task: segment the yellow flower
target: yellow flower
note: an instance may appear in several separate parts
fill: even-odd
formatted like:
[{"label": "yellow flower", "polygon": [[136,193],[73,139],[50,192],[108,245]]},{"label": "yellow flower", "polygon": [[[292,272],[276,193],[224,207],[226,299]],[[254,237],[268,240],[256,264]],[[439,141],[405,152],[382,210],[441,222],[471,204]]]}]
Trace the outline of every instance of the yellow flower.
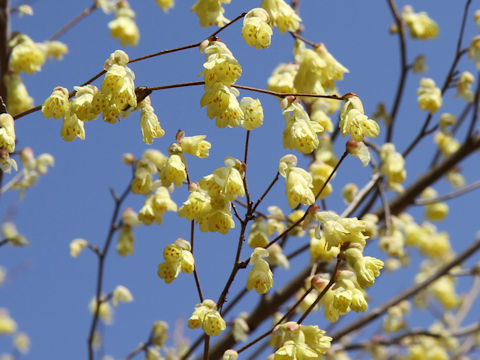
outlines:
[{"label": "yellow flower", "polygon": [[268,243],[269,230],[268,223],[261,217],[257,217],[254,221],[250,229],[250,232],[248,238],[248,245],[253,249],[259,247],[265,247]]},{"label": "yellow flower", "polygon": [[227,157],[224,162],[225,162],[226,166],[214,170],[212,174],[205,176],[200,182],[201,188],[207,191],[211,197],[220,198],[225,201],[232,201],[239,197],[245,196],[245,191],[243,183],[243,179],[242,175],[236,166],[241,162],[235,159]]},{"label": "yellow flower", "polygon": [[264,117],[263,110],[262,106],[259,99],[255,99],[248,97],[243,97],[240,103],[240,107],[245,117],[241,121],[241,125],[244,129],[248,130],[252,130],[262,125]]},{"label": "yellow flower", "polygon": [[239,91],[236,89],[221,83],[216,83],[205,88],[205,93],[200,100],[201,107],[207,106],[207,114],[210,119],[217,117],[216,124],[219,128],[231,127],[235,127],[239,125],[244,116],[237,99],[239,95]]},{"label": "yellow flower", "polygon": [[2,225],[2,230],[3,238],[7,240],[13,246],[19,247],[23,246],[27,246],[30,245],[28,241],[23,235],[19,234],[14,223],[10,222],[7,222]]},{"label": "yellow flower", "polygon": [[288,149],[292,149],[294,148],[301,153],[308,154],[314,151],[318,147],[319,143],[317,134],[323,133],[323,127],[318,123],[310,121],[311,120],[301,104],[297,102],[293,102],[283,110],[284,117],[286,122],[286,126],[283,133],[283,146]]},{"label": "yellow flower", "polygon": [[4,308],[0,308],[0,335],[5,335],[10,334],[15,332],[17,328],[17,324],[16,323],[9,315],[8,311]]},{"label": "yellow flower", "polygon": [[367,256],[364,257],[359,249],[351,247],[345,251],[345,254],[347,262],[353,269],[357,277],[357,280],[361,287],[369,286],[373,285],[376,277],[380,276],[380,269],[382,269],[384,264],[382,261],[373,257]]},{"label": "yellow flower", "polygon": [[130,225],[125,225],[120,228],[120,229],[118,237],[117,248],[117,253],[122,256],[127,256],[133,254],[134,250],[135,238]]},{"label": "yellow flower", "polygon": [[191,11],[194,11],[197,15],[200,21],[200,25],[204,27],[208,27],[214,24],[218,26],[223,26],[228,20],[223,15],[225,10],[223,9],[222,4],[223,3],[229,4],[231,0],[197,0],[197,2],[192,6]]},{"label": "yellow flower", "polygon": [[469,103],[473,102],[474,98],[474,94],[472,90],[471,91],[471,86],[474,82],[475,80],[473,74],[467,71],[464,71],[460,76],[456,86],[457,92],[455,96],[460,96],[465,102]]},{"label": "yellow flower", "polygon": [[306,49],[304,43],[300,41],[297,41],[294,49],[295,56],[299,64],[299,67],[294,79],[293,85],[296,90],[301,93],[318,94],[325,94],[324,88],[322,83],[323,77],[322,71],[327,65],[324,59],[322,59],[318,53],[310,49]]},{"label": "yellow flower", "polygon": [[480,35],[476,35],[471,41],[471,43],[468,51],[469,59],[473,59],[477,70],[480,70]]},{"label": "yellow flower", "polygon": [[154,113],[154,109],[151,105],[151,101],[149,96],[141,102],[140,106],[141,110],[140,123],[142,134],[143,141],[147,144],[152,144],[154,138],[159,138],[164,136],[165,132],[162,128],[160,124],[157,115]]},{"label": "yellow flower", "polygon": [[286,64],[282,63],[275,68],[272,74],[268,79],[267,88],[270,90],[282,93],[296,93],[293,83],[298,69],[298,64],[292,63]]},{"label": "yellow flower", "polygon": [[271,41],[271,37],[273,34],[272,28],[269,24],[270,19],[268,14],[265,9],[260,8],[256,8],[249,11],[244,18],[243,23],[242,31],[242,35],[248,45],[255,47],[256,49],[267,48],[270,46]]},{"label": "yellow flower", "polygon": [[195,306],[195,309],[192,315],[188,321],[188,327],[191,329],[199,328],[201,326],[206,334],[210,336],[217,336],[226,328],[226,324],[217,310],[216,304],[213,300],[207,299],[202,302],[202,303]]},{"label": "yellow flower", "polygon": [[138,220],[143,222],[146,225],[151,225],[154,220],[157,224],[161,224],[163,219],[163,214],[167,211],[177,211],[177,206],[171,199],[167,188],[162,186],[157,189],[153,195],[148,196],[146,200],[144,205],[140,211],[138,215]]},{"label": "yellow flower", "polygon": [[429,78],[422,78],[420,81],[420,86],[417,92],[418,98],[418,102],[420,109],[429,111],[432,114],[436,112],[442,105],[443,103],[441,91],[435,84],[433,80]]},{"label": "yellow flower", "polygon": [[74,258],[78,257],[78,256],[83,249],[88,245],[88,243],[85,239],[77,238],[79,239],[74,239],[70,244],[70,255]]},{"label": "yellow flower", "polygon": [[146,158],[143,158],[138,161],[137,160],[134,176],[131,187],[134,194],[147,194],[151,192],[153,184],[152,178],[153,174],[157,171],[157,169],[154,163]]},{"label": "yellow flower", "polygon": [[219,41],[211,41],[204,51],[206,55],[206,62],[203,64],[204,70],[199,74],[204,76],[205,85],[209,86],[214,84],[221,83],[228,85],[233,84],[240,76],[242,72],[242,69],[238,62],[226,45]]},{"label": "yellow flower", "polygon": [[412,6],[405,6],[402,11],[402,18],[406,23],[409,29],[411,37],[415,39],[419,39],[423,40],[437,38],[439,30],[438,26],[436,22],[430,18],[426,12],[414,13]]},{"label": "yellow flower", "polygon": [[322,232],[320,237],[316,237],[315,231],[309,231],[310,241],[310,254],[313,261],[317,261],[328,262],[332,261],[338,255],[340,251],[339,247],[333,246],[328,249],[326,240]]},{"label": "yellow flower", "polygon": [[292,167],[287,170],[286,177],[286,193],[289,205],[291,208],[295,208],[301,203],[307,205],[312,205],[315,201],[315,195],[312,190],[313,188],[312,180],[312,176],[308,172],[303,169],[296,167]]},{"label": "yellow flower", "polygon": [[113,306],[117,306],[119,302],[123,302],[126,303],[131,302],[133,301],[133,297],[129,289],[124,286],[120,285],[118,285],[114,290],[112,296],[112,302]]},{"label": "yellow flower", "polygon": [[268,250],[261,248],[255,248],[255,249],[250,258],[250,265],[254,265],[248,276],[247,283],[247,289],[250,290],[255,288],[256,292],[260,294],[266,294],[273,285],[273,274],[269,266],[268,262],[262,258],[268,256]]},{"label": "yellow flower", "polygon": [[155,321],[152,327],[151,334],[153,335],[152,340],[152,342],[155,346],[160,347],[168,340],[168,335],[167,333],[168,329],[168,325],[166,322],[162,321]]},{"label": "yellow flower", "polygon": [[[312,176],[313,192],[316,197],[320,190],[324,185],[327,179],[332,173],[334,168],[331,166],[319,160],[316,160],[310,164],[309,168],[309,172]],[[332,186],[329,182],[323,189],[317,199],[323,199],[329,196],[333,190]],[[335,176],[334,174],[332,178]]]},{"label": "yellow flower", "polygon": [[65,115],[61,130],[61,135],[64,140],[69,142],[74,140],[77,137],[83,140],[85,139],[84,123],[78,119],[78,117],[74,114],[67,113]]},{"label": "yellow flower", "polygon": [[45,54],[47,58],[54,58],[58,60],[62,60],[63,59],[63,55],[68,53],[68,49],[67,45],[59,41],[47,41],[39,45],[43,46],[45,50]]},{"label": "yellow flower", "polygon": [[111,36],[119,40],[122,46],[136,46],[139,40],[139,31],[137,26],[135,22],[135,13],[129,6],[127,2],[117,1],[117,7],[115,15],[115,19],[109,22],[108,27],[109,27]]},{"label": "yellow flower", "polygon": [[82,87],[76,86],[74,87],[75,91],[75,96],[70,102],[70,111],[74,113],[80,121],[89,121],[97,118],[100,112],[98,112],[96,108],[93,107],[93,101],[94,95],[98,92],[98,88],[93,85],[80,86]]},{"label": "yellow flower", "polygon": [[186,178],[186,167],[183,159],[181,155],[171,154],[168,159],[160,173],[160,177],[163,186],[168,187],[173,182],[177,188],[178,187],[181,186]]},{"label": "yellow flower", "polygon": [[265,9],[268,13],[274,24],[282,34],[288,31],[294,32],[299,29],[299,24],[302,20],[290,6],[283,0],[262,0],[261,7]]},{"label": "yellow flower", "polygon": [[345,102],[341,110],[339,127],[344,138],[349,133],[353,140],[359,142],[363,141],[363,136],[376,137],[379,133],[379,126],[376,121],[369,119],[364,113],[363,105],[360,99],[355,95],[350,95]]},{"label": "yellow flower", "polygon": [[200,158],[205,158],[209,156],[209,150],[211,147],[211,143],[205,140],[206,135],[196,135],[198,136],[187,137],[183,137],[180,141],[180,145],[183,153],[187,153]]},{"label": "yellow flower", "polygon": [[197,221],[200,226],[200,230],[203,232],[219,232],[222,234],[227,234],[229,230],[235,227],[235,224],[232,218],[231,209],[231,203],[222,199],[218,198],[219,199],[212,199],[208,207],[198,216]]},{"label": "yellow flower", "polygon": [[322,99],[317,99],[312,102],[311,107],[310,120],[317,123],[322,126],[325,132],[333,132],[333,124],[330,118],[327,114],[328,114],[329,104]]},{"label": "yellow flower", "polygon": [[174,6],[174,0],[156,0],[156,1],[158,5],[164,12],[168,12],[168,10]]},{"label": "yellow flower", "polygon": [[14,116],[31,108],[34,106],[33,98],[29,96],[26,88],[19,74],[12,73],[10,74],[5,74],[5,82],[7,90],[7,107],[10,114]]},{"label": "yellow flower", "polygon": [[210,200],[208,194],[199,188],[197,184],[195,186],[189,195],[188,198],[178,210],[178,214],[180,217],[184,217],[191,221],[199,216],[210,208]]},{"label": "yellow flower", "polygon": [[404,168],[404,160],[401,154],[397,152],[394,145],[390,143],[385,143],[382,147],[380,151],[380,158],[382,162],[380,168],[380,173],[387,177],[387,187],[399,193],[403,192],[403,186],[400,184],[403,183],[406,178],[406,171]]},{"label": "yellow flower", "polygon": [[454,138],[448,134],[447,134],[443,132],[437,132],[434,136],[434,140],[442,154],[445,157],[449,156],[454,153],[460,148],[460,144],[459,141]]},{"label": "yellow flower", "polygon": [[99,318],[106,324],[111,324],[113,321],[113,310],[108,302],[104,301],[100,301],[100,305],[97,304],[96,297],[94,297],[89,304],[89,310],[92,314],[98,309]]},{"label": "yellow flower", "polygon": [[9,45],[11,52],[9,60],[9,66],[12,71],[16,73],[25,72],[31,74],[41,70],[41,66],[45,63],[45,54],[31,38],[24,34],[18,34],[10,40]]},{"label": "yellow flower", "polygon": [[42,106],[42,113],[47,119],[52,117],[57,120],[69,113],[70,105],[68,99],[69,93],[67,89],[62,87],[56,87],[52,92],[52,93],[45,101]]},{"label": "yellow flower", "polygon": [[15,334],[13,341],[15,349],[19,351],[20,353],[25,354],[29,352],[30,346],[30,340],[27,334],[22,332]]},{"label": "yellow flower", "polygon": [[16,137],[15,135],[14,120],[11,115],[7,113],[2,113],[4,114],[0,114],[0,147],[4,149],[9,153],[14,152],[15,148],[15,141]]}]

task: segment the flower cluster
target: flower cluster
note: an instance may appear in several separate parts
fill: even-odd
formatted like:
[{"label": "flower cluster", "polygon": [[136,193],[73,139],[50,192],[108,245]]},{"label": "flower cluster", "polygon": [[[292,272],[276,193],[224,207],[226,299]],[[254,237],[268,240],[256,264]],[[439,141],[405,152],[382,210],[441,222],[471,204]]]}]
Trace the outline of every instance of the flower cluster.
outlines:
[{"label": "flower cluster", "polygon": [[211,336],[217,336],[226,328],[226,324],[217,309],[216,303],[213,300],[207,299],[202,302],[202,303],[195,306],[195,309],[188,321],[188,327],[191,329],[195,329],[201,327],[204,331],[206,335]]},{"label": "flower cluster", "polygon": [[418,99],[418,104],[420,109],[428,111],[432,114],[436,112],[442,105],[443,103],[441,90],[438,88],[433,80],[429,78],[422,78],[420,81],[420,86],[417,91]]},{"label": "flower cluster", "polygon": [[474,94],[472,90],[471,91],[471,86],[474,82],[475,80],[473,74],[467,71],[463,71],[465,72],[462,72],[456,86],[457,92],[455,96],[458,96],[462,98],[465,102],[469,103],[473,102],[474,98]]},{"label": "flower cluster", "polygon": [[69,101],[70,95],[67,89],[62,87],[56,87],[50,96],[44,102],[42,106],[42,114],[48,118],[52,117],[57,120],[63,117],[64,119],[61,131],[62,138],[66,141],[73,141],[77,136],[81,139],[85,138],[84,122],[95,119],[102,113],[104,121],[114,124],[119,120],[120,115],[126,117],[136,110],[141,110],[140,123],[143,139],[147,144],[151,144],[154,138],[163,136],[164,132],[160,125],[156,116],[149,97],[137,104],[134,81],[135,75],[128,66],[129,58],[125,52],[118,50],[111,54],[104,66],[106,72],[100,90],[95,86],[89,85],[74,87],[74,97]]},{"label": "flower cluster", "polygon": [[288,31],[294,32],[298,30],[300,25],[301,19],[291,7],[283,0],[262,0],[261,7],[265,9],[268,13],[272,21],[281,33]]},{"label": "flower cluster", "polygon": [[364,136],[375,137],[379,135],[379,126],[375,120],[369,119],[364,113],[363,105],[359,97],[351,93],[347,98],[342,107],[340,115],[340,121],[339,125],[343,137],[345,137],[348,133],[355,142],[362,142]]},{"label": "flower cluster", "polygon": [[254,265],[248,276],[247,285],[248,290],[255,288],[256,292],[260,294],[266,294],[273,285],[273,274],[271,270],[267,261],[262,258],[269,256],[269,250],[262,248],[255,248],[250,258],[250,265]]},{"label": "flower cluster", "polygon": [[121,226],[118,233],[117,249],[117,253],[122,256],[127,256],[133,254],[134,251],[135,239],[132,229],[136,226],[140,225],[141,223],[138,219],[138,215],[132,208],[128,208],[123,211],[122,215],[122,219]]},{"label": "flower cluster", "polygon": [[181,271],[187,273],[192,273],[194,270],[194,260],[193,255],[191,252],[191,247],[189,242],[179,237],[174,243],[165,247],[163,254],[165,261],[158,265],[157,275],[161,278],[168,284],[172,282],[177,277]]},{"label": "flower cluster", "polygon": [[302,168],[296,167],[297,159],[294,155],[290,154],[281,158],[279,164],[279,173],[286,179],[286,193],[289,205],[292,208],[296,208],[301,203],[307,205],[312,205],[315,201],[315,195],[313,191],[312,175]]},{"label": "flower cluster", "polygon": [[269,23],[270,22],[270,18],[267,12],[262,8],[256,8],[249,11],[245,16],[243,22],[242,35],[248,45],[255,47],[256,49],[267,48],[270,46],[271,41],[271,37],[273,34],[272,28]]},{"label": "flower cluster", "polygon": [[385,143],[380,150],[380,157],[381,161],[380,172],[382,175],[386,177],[387,183],[387,187],[392,190],[398,193],[403,192],[403,188],[402,184],[406,178],[406,171],[404,167],[404,161],[403,157],[400,153],[396,152],[395,146],[391,143]]},{"label": "flower cluster", "polygon": [[287,359],[291,360],[298,359],[321,359],[323,355],[327,352],[331,345],[332,338],[325,335],[325,331],[318,328],[318,326],[306,325],[300,325],[295,322],[288,322],[277,326],[272,334],[280,340],[280,346],[276,351],[273,357],[274,360],[280,360]]},{"label": "flower cluster", "polygon": [[229,21],[223,15],[225,11],[222,6],[222,3],[230,4],[231,0],[197,0],[197,2],[192,6],[191,11],[194,11],[199,19],[200,25],[204,27],[208,27],[213,25],[222,26]]},{"label": "flower cluster", "polygon": [[185,217],[189,220],[195,219],[200,226],[200,230],[204,232],[218,232],[225,234],[235,226],[231,212],[231,201],[235,200],[238,196],[244,196],[245,192],[243,182],[243,168],[240,160],[228,157],[225,160],[225,166],[214,170],[212,174],[206,176],[197,184],[193,183],[190,187],[190,195],[180,208],[178,212],[179,216]]},{"label": "flower cluster", "polygon": [[436,22],[430,18],[426,12],[414,13],[412,6],[405,6],[402,11],[402,17],[409,29],[411,37],[415,39],[423,40],[436,38],[438,34],[439,30],[438,26]]},{"label": "flower cluster", "polygon": [[131,9],[129,4],[127,0],[120,0],[115,3],[115,19],[108,23],[108,28],[109,26],[111,36],[119,40],[122,46],[136,46],[139,40],[139,31],[137,26],[135,22],[135,12]]}]

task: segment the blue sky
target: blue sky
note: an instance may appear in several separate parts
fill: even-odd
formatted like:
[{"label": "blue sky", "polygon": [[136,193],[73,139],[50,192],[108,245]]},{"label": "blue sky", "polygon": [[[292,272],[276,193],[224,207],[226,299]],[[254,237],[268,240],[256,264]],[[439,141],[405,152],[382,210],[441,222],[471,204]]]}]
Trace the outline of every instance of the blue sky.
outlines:
[{"label": "blue sky", "polygon": [[[87,251],[74,260],[69,255],[69,242],[80,236],[97,245],[103,245],[114,205],[108,188],[121,192],[130,180],[130,169],[120,161],[123,153],[130,152],[139,157],[148,147],[142,140],[137,114],[114,125],[98,120],[86,124],[86,139],[67,143],[60,138],[61,122],[45,118],[38,112],[16,121],[18,147],[31,146],[37,154],[48,152],[55,156],[55,166],[19,202],[16,192],[6,193],[0,200],[0,218],[13,220],[32,245],[27,248],[0,247],[0,264],[8,270],[9,278],[0,288],[0,306],[8,309],[21,330],[30,336],[33,345],[27,359],[86,358],[86,338],[91,319],[87,306],[94,293],[97,259]],[[105,328],[105,353],[121,359],[146,338],[154,320],[165,320],[172,326],[179,319],[186,321],[198,302],[192,276],[182,275],[168,286],[156,276],[156,267],[162,260],[162,249],[178,237],[189,238],[189,223],[172,213],[167,213],[162,224],[135,228],[136,241],[135,254],[127,258],[120,257],[111,249],[106,262],[105,291],[109,292],[118,284],[126,285],[132,292],[136,301],[116,308],[114,324]],[[390,109],[399,74],[398,40],[387,32],[392,20],[386,2],[333,1],[303,0],[300,9],[305,27],[304,36],[312,41],[325,43],[328,49],[350,72],[338,85],[341,93],[354,92],[360,96],[369,115],[381,100]],[[218,129],[200,106],[203,87],[191,87],[152,93],[152,102],[166,135],[150,146],[165,153],[180,128],[190,135],[206,134],[212,144],[211,155],[208,159],[187,158],[190,176],[198,180],[223,164],[224,156],[243,158],[244,129]],[[113,17],[98,10],[59,39],[70,47],[63,61],[48,61],[39,74],[22,76],[36,105],[41,104],[56,85],[72,89],[100,71],[109,54],[121,46],[110,37],[107,24]],[[152,0],[131,1],[140,31],[140,42],[137,47],[124,49],[131,58],[200,41],[212,33],[213,28],[201,28],[194,13],[189,11],[193,1],[181,1],[165,15]],[[242,96],[260,97],[265,111],[265,125],[252,132],[248,172],[250,192],[257,198],[275,175],[279,158],[288,153],[282,146],[281,138],[284,122],[277,98],[242,91]],[[420,53],[427,53],[428,75],[441,85],[451,63],[461,20],[464,1],[425,2],[417,1],[412,4],[416,11],[425,11],[440,24],[440,34],[436,40],[422,42],[408,39],[408,58],[410,62]],[[292,37],[275,30],[271,48],[259,51],[247,46],[241,37],[239,21],[220,35],[244,68],[238,84],[264,88],[268,77],[279,63],[292,61]],[[204,293],[207,298],[218,298],[234,258],[239,224],[228,236],[197,232],[195,256]],[[205,58],[196,48],[132,64],[137,86],[156,86],[197,80]],[[12,30],[26,33],[36,41],[44,41],[92,2],[38,0],[31,3],[36,15],[12,19]],[[478,224],[474,207],[478,193],[450,201],[451,214],[438,228],[449,231],[454,249],[459,252],[474,239]],[[421,75],[409,75],[393,141],[402,151],[421,126],[426,115],[416,105],[416,91]],[[344,207],[339,191],[345,183],[354,181],[361,185],[369,179],[369,168],[363,168],[358,160],[348,158],[332,183],[336,192],[328,200],[329,208],[340,213]],[[384,275],[372,289],[372,304],[378,304],[411,284],[418,256],[412,255],[412,265],[395,276]],[[407,184],[429,168],[430,156],[423,156],[432,146],[432,139],[428,138],[407,159]],[[232,19],[242,12],[258,6],[261,1],[235,0],[226,8],[226,17]],[[477,153],[461,165],[468,184],[479,178]],[[277,203],[286,210],[283,178],[268,197],[262,209]],[[446,94],[443,111],[458,113],[463,101],[453,98],[454,90]],[[471,10],[467,23],[464,48],[478,32]],[[143,203],[143,196],[130,194],[124,205],[138,211]],[[258,299],[257,295],[251,294],[233,313],[244,311]],[[293,275],[279,269],[274,276],[279,286]],[[179,207],[186,197],[186,189],[179,189],[172,195]],[[0,353],[11,350],[11,339],[0,337]],[[317,312],[308,319],[323,328],[328,323]],[[247,276],[245,272],[239,276],[231,295],[242,287]],[[302,256],[291,267],[298,270],[308,263],[308,256]],[[444,180],[435,186],[441,194],[452,190]],[[474,71],[472,63],[462,59],[459,69]],[[289,251],[304,244],[305,238],[291,241]],[[185,336],[194,340],[200,332],[185,329]],[[337,155],[342,153],[345,139],[336,142]],[[413,212],[421,222],[421,208]],[[415,321],[428,321],[428,316],[424,314]],[[373,245],[371,253],[381,256]],[[398,1],[399,9],[408,2]],[[249,254],[245,247],[242,258]]]}]

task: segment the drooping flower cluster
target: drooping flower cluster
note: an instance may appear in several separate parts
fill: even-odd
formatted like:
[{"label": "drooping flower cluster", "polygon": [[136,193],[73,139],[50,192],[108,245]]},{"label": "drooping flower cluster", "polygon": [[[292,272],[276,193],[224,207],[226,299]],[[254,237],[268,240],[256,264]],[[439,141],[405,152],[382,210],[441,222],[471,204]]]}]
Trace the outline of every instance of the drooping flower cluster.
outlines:
[{"label": "drooping flower cluster", "polygon": [[216,125],[221,128],[238,126],[244,117],[244,114],[237,99],[239,95],[239,91],[231,86],[238,78],[241,74],[242,70],[238,62],[225,44],[219,41],[211,41],[204,49],[206,56],[206,61],[204,64],[204,70],[199,74],[204,76],[205,86],[205,93],[202,97],[200,103],[202,107],[207,106],[207,116],[212,119],[216,117]]},{"label": "drooping flower cluster", "polygon": [[312,175],[302,168],[296,167],[297,159],[294,155],[290,154],[281,158],[279,164],[279,173],[286,179],[286,193],[289,205],[292,208],[296,208],[301,203],[307,205],[312,205],[315,201],[315,194],[313,192]]},{"label": "drooping flower cluster", "polygon": [[206,335],[211,336],[217,336],[226,328],[226,324],[217,309],[216,303],[213,300],[207,299],[202,302],[202,303],[195,306],[195,309],[188,321],[188,327],[191,329],[195,329],[201,327],[204,331]]},{"label": "drooping flower cluster", "polygon": [[127,0],[120,0],[115,3],[115,19],[109,22],[108,27],[109,27],[111,36],[119,40],[122,46],[136,46],[139,40],[139,31],[135,21],[135,12],[131,9],[129,4]]},{"label": "drooping flower cluster", "polygon": [[287,31],[293,32],[297,31],[299,27],[302,20],[292,8],[283,0],[262,0],[261,7],[265,9],[268,13],[273,23],[278,29],[281,33],[285,33]]},{"label": "drooping flower cluster", "polygon": [[439,30],[438,26],[436,22],[430,18],[426,12],[414,13],[412,6],[405,6],[402,10],[402,17],[408,27],[410,32],[410,36],[415,39],[423,40],[436,38],[438,34]]},{"label": "drooping flower cluster", "polygon": [[347,98],[342,107],[340,115],[340,121],[339,125],[343,137],[345,137],[348,133],[355,142],[362,142],[364,136],[375,137],[379,135],[379,126],[375,120],[369,119],[364,113],[363,105],[359,97],[351,93]]},{"label": "drooping flower cluster", "polygon": [[312,153],[319,146],[318,134],[323,134],[324,128],[317,122],[311,121],[307,113],[301,104],[296,101],[292,101],[283,111],[286,124],[283,134],[283,146],[288,149],[295,149],[300,152],[306,154]]},{"label": "drooping flower cluster", "polygon": [[441,91],[435,84],[434,80],[427,78],[422,78],[420,81],[420,86],[417,91],[418,99],[418,104],[420,109],[428,111],[432,114],[436,112],[442,105],[443,103]]},{"label": "drooping flower cluster", "polygon": [[12,166],[16,171],[17,167],[15,160],[10,158],[10,154],[14,152],[15,150],[16,135],[15,134],[14,121],[13,117],[7,113],[2,113],[0,116],[0,152],[1,156],[0,163],[0,167],[1,171],[9,173]]},{"label": "drooping flower cluster", "polygon": [[249,11],[244,17],[242,31],[242,35],[248,45],[255,47],[256,49],[267,48],[270,46],[271,41],[271,37],[273,33],[272,27],[270,25],[270,18],[267,12],[262,8],[256,8]]},{"label": "drooping flower cluster", "polygon": [[471,41],[470,47],[469,47],[468,51],[469,59],[472,60],[473,58],[475,66],[477,70],[480,70],[480,35],[476,35]]},{"label": "drooping flower cluster", "polygon": [[263,259],[269,255],[269,250],[262,248],[255,248],[250,258],[250,265],[254,265],[248,276],[247,285],[247,290],[255,289],[258,294],[266,294],[273,285],[273,274],[271,270],[267,261]]},{"label": "drooping flower cluster", "polygon": [[243,169],[240,160],[228,157],[225,160],[225,166],[214,170],[212,174],[206,176],[201,180],[199,184],[192,184],[190,188],[191,193],[178,212],[179,216],[185,217],[189,220],[195,219],[200,226],[200,230],[204,232],[218,232],[225,234],[235,226],[231,212],[231,202],[240,196],[244,196],[245,192],[243,182]]},{"label": "drooping flower cluster", "polygon": [[126,208],[122,213],[122,219],[121,226],[119,230],[118,235],[117,247],[116,249],[118,254],[122,256],[127,256],[133,254],[134,251],[135,239],[133,231],[133,227],[135,227],[141,224],[138,218],[138,214],[131,208]]},{"label": "drooping flower cluster", "polygon": [[295,58],[299,65],[298,71],[295,76],[294,82],[294,86],[297,91],[303,93],[324,94],[326,90],[331,91],[335,89],[335,81],[342,80],[344,73],[348,73],[348,69],[338,62],[328,51],[325,45],[321,43],[316,46],[313,50],[305,48],[304,42],[297,40],[294,49]]},{"label": "drooping flower cluster", "polygon": [[322,359],[324,355],[330,347],[331,345],[332,338],[325,335],[325,331],[318,328],[318,326],[306,325],[300,325],[295,322],[288,322],[277,326],[272,334],[281,340],[279,346],[273,357],[274,360],[279,360],[312,359]]},{"label": "drooping flower cluster", "polygon": [[404,160],[401,154],[396,151],[395,146],[391,143],[385,143],[380,150],[380,158],[381,162],[380,171],[381,174],[386,177],[387,183],[387,187],[392,190],[398,193],[403,192],[403,188],[402,184],[406,178],[406,171],[404,167]]},{"label": "drooping flower cluster", "polygon": [[457,92],[455,96],[458,96],[462,98],[465,102],[469,103],[473,102],[474,98],[474,94],[472,90],[471,91],[471,86],[474,82],[475,80],[473,74],[467,71],[465,71],[461,73],[461,74],[456,86]]},{"label": "drooping flower cluster", "polygon": [[14,223],[10,222],[6,222],[4,223],[3,223],[1,231],[2,235],[2,239],[6,240],[8,244],[9,244],[15,247],[21,247],[30,245],[30,244],[26,238],[18,232],[16,227]]},{"label": "drooping flower cluster", "polygon": [[194,260],[193,255],[191,252],[191,247],[189,242],[179,237],[174,243],[165,247],[163,254],[165,261],[158,265],[158,269],[157,273],[160,278],[164,279],[165,283],[169,284],[178,276],[180,272],[191,273],[194,271]]},{"label": "drooping flower cluster", "polygon": [[[438,201],[433,201],[435,202],[430,202],[425,205],[425,218],[429,220],[438,222],[444,220],[447,215],[448,215],[449,209],[448,205],[444,202]],[[421,196],[423,201],[433,200],[438,194],[432,187],[428,187],[422,192]]]},{"label": "drooping flower cluster", "polygon": [[222,3],[230,4],[231,0],[197,0],[197,2],[192,6],[191,11],[194,11],[199,19],[200,25],[204,27],[208,27],[213,25],[222,26],[229,21],[223,15],[225,11],[222,6]]}]

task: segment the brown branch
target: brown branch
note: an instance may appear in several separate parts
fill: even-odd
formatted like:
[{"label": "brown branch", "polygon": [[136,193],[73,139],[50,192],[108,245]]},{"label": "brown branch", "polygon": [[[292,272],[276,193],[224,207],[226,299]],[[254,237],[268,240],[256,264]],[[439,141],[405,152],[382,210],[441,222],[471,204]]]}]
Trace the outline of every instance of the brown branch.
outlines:
[{"label": "brown branch", "polygon": [[99,314],[100,306],[103,301],[101,297],[103,282],[105,260],[115,232],[118,228],[116,224],[120,209],[121,206],[126,197],[129,193],[131,188],[131,180],[123,193],[118,197],[112,189],[112,195],[114,199],[114,210],[111,218],[108,235],[102,250],[98,255],[98,266],[95,301],[96,299],[96,307],[93,316],[90,328],[87,342],[88,348],[88,356],[89,360],[94,360],[94,337],[99,318]]},{"label": "brown branch", "polygon": [[405,84],[409,68],[407,64],[406,45],[405,34],[405,30],[403,22],[399,14],[394,0],[387,0],[389,6],[398,29],[398,34],[400,49],[401,71],[394,102],[390,115],[391,120],[387,127],[386,142],[390,142],[392,141],[395,118],[397,114],[399,107],[405,88]]},{"label": "brown branch", "polygon": [[440,268],[434,273],[422,282],[416,284],[374,309],[364,316],[355,321],[354,321],[338,331],[330,335],[333,339],[333,341],[338,341],[345,336],[352,332],[360,329],[367,325],[374,320],[385,313],[389,308],[398,304],[402,301],[407,299],[415,295],[426,288],[441,277],[447,274],[454,267],[462,263],[480,249],[480,236],[473,244],[451,261]]},{"label": "brown branch", "polygon": [[452,199],[469,192],[472,191],[477,188],[480,187],[480,180],[478,180],[478,181],[447,194],[430,199],[420,199],[415,201],[414,204],[417,205],[425,205],[433,203]]},{"label": "brown branch", "polygon": [[97,9],[96,1],[94,1],[92,5],[84,10],[68,23],[65,25],[54,34],[47,40],[52,41],[53,41],[57,39],[69,30],[79,22],[83,19],[89,15],[95,10]]}]

